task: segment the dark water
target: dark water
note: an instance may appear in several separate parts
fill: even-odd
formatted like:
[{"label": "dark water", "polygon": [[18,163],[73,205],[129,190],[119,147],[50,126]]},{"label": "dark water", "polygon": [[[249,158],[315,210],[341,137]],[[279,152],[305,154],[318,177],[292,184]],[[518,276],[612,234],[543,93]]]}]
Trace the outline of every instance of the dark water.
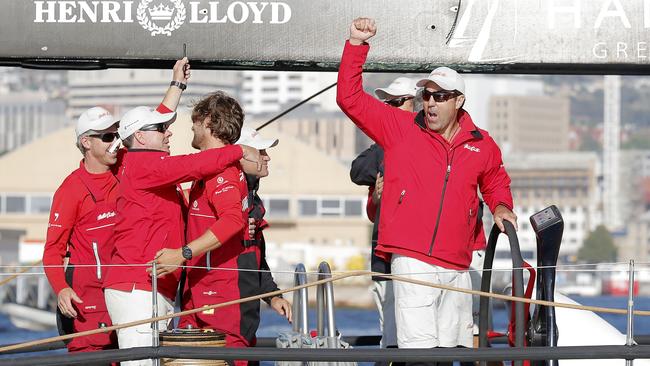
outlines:
[{"label": "dark water", "polygon": [[[379,335],[378,316],[376,310],[339,308],[335,312],[336,325],[341,334],[345,336],[362,335]],[[6,317],[0,315],[0,344],[14,343],[56,336],[56,330],[36,332],[19,329],[13,326]],[[260,327],[257,333],[258,337],[276,337],[279,332],[290,330],[290,326],[285,319],[277,314],[272,310],[266,308],[262,310]],[[584,305],[591,305],[605,307],[626,308],[627,299],[623,297],[611,297],[601,296],[599,297],[573,297],[573,299]],[[624,315],[601,314],[602,317],[624,334],[626,330],[626,319]],[[634,330],[635,334],[650,335],[650,317],[640,317],[635,317]],[[496,308],[494,316],[494,330],[505,330],[508,321],[505,309]],[[635,298],[635,310],[650,310],[650,297]],[[310,329],[316,329],[316,317],[314,311],[310,311],[309,318]],[[65,352],[62,350],[53,352]]]}]

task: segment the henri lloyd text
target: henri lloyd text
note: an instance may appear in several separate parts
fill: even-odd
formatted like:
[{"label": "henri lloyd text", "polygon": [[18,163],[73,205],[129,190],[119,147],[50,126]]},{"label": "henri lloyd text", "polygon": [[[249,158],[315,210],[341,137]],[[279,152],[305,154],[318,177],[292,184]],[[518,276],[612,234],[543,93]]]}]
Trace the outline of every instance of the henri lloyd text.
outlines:
[{"label": "henri lloyd text", "polygon": [[263,2],[235,1],[188,1],[189,9],[186,9],[184,0],[94,1],[34,1],[34,23],[140,23],[144,29],[152,32],[152,36],[159,34],[171,35],[171,31],[179,28],[187,19],[189,24],[206,24],[228,23],[239,24],[245,23],[262,24],[283,24],[289,22],[292,15],[290,6],[284,2],[267,1]]}]

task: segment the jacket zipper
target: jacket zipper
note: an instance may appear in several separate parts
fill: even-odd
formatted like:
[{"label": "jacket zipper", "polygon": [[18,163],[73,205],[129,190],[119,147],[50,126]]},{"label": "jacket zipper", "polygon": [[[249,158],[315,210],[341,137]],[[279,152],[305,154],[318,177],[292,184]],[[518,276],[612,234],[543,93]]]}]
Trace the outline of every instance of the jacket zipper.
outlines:
[{"label": "jacket zipper", "polygon": [[443,147],[447,152],[447,170],[445,175],[445,179],[443,185],[440,202],[439,208],[433,235],[428,253],[428,256],[431,256],[439,225],[440,218],[442,213],[444,198],[446,190],[447,183],[450,175],[451,169],[451,164],[453,160],[453,153],[450,159],[449,153],[453,151],[456,147],[472,139],[467,139],[463,140],[456,144],[451,146],[448,151],[443,142],[439,141],[438,139],[434,138],[434,140],[438,141]]},{"label": "jacket zipper", "polygon": [[402,191],[399,198],[398,203],[399,204],[401,204],[406,193],[406,190],[402,190]]},{"label": "jacket zipper", "polygon": [[211,251],[208,251],[206,254],[206,265],[207,271],[210,271],[211,269]]},{"label": "jacket zipper", "polygon": [[433,235],[428,253],[428,256],[431,256],[434,244],[439,226],[440,219],[443,207],[444,198],[446,190],[447,183],[450,175],[451,169],[451,164],[448,160],[447,168],[443,185],[440,202],[439,208]]},{"label": "jacket zipper", "polygon": [[98,252],[98,247],[96,242],[93,242],[92,245],[93,246],[93,250],[97,266],[96,273],[97,279],[101,279],[102,274],[101,271],[101,264]]}]

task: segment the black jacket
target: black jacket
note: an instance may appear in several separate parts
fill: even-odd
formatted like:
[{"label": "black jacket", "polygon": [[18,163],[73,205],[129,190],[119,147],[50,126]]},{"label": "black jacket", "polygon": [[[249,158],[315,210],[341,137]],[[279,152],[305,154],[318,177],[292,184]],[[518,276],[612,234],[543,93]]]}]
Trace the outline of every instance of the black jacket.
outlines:
[{"label": "black jacket", "polygon": [[[380,173],[383,177],[384,169],[384,151],[379,145],[374,144],[362,152],[351,164],[350,177],[353,183],[364,186],[375,187],[377,174]],[[371,270],[375,272],[387,273],[391,273],[390,267],[390,263],[383,260],[375,255],[375,248],[377,244],[380,212],[381,205],[378,203],[372,233],[372,237]],[[373,277],[373,280],[384,280],[381,278]]]},{"label": "black jacket", "polygon": [[[259,188],[259,178],[252,175],[247,174],[246,177],[249,191],[248,196],[250,210],[249,211],[249,218],[255,219],[257,224],[254,239],[255,244],[260,247],[260,259],[261,257],[260,268],[263,272],[259,272],[260,293],[266,293],[280,290],[274,280],[266,259],[266,249],[264,236],[262,230],[266,225],[265,221],[263,221],[265,210],[262,199],[258,196],[257,192]],[[271,298],[262,299],[270,305]],[[248,230],[248,223],[246,223],[246,230]],[[265,223],[260,226],[259,222]]]}]

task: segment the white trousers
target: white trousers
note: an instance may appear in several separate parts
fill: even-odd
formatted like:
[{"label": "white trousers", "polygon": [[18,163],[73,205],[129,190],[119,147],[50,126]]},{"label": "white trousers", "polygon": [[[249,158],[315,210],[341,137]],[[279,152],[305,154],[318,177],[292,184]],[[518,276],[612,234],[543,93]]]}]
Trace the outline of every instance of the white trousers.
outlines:
[{"label": "white trousers", "polygon": [[[138,320],[147,319],[152,317],[152,292],[140,290],[133,290],[129,292],[110,289],[105,289],[104,293],[106,305],[113,324],[118,325]],[[151,323],[117,330],[119,349],[153,346]],[[174,309],[172,302],[163,295],[157,294],[158,314],[159,316],[173,313]],[[146,360],[142,360],[122,362],[121,365],[126,366],[148,366],[153,365],[153,361],[150,359]],[[169,321],[159,321],[159,330],[166,330]]]},{"label": "white trousers", "polygon": [[392,281],[374,281],[371,290],[379,313],[380,327],[382,335],[380,344],[380,348],[385,348],[388,346],[397,346],[397,338],[395,320],[395,305],[393,287]]},{"label": "white trousers", "polygon": [[[399,348],[422,348],[468,346],[473,347],[473,332],[472,299],[471,295],[452,291],[446,291],[435,288],[393,280],[398,344]],[[471,280],[468,272],[452,270],[423,262],[409,257],[394,254],[391,261],[391,268],[392,274],[422,281],[467,289],[471,289]]]}]

